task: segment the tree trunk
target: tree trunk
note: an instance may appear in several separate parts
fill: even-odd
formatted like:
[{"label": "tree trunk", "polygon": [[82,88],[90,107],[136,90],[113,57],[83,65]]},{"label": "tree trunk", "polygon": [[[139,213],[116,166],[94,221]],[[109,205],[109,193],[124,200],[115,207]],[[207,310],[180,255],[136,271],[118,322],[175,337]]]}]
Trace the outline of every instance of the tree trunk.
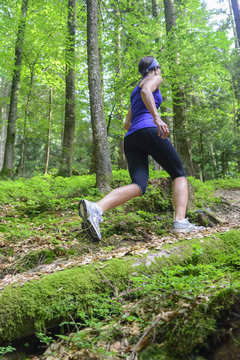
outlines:
[{"label": "tree trunk", "polygon": [[222,173],[222,177],[225,179],[227,168],[226,159],[225,152],[224,149],[221,153],[221,161]]},{"label": "tree trunk", "polygon": [[0,172],[3,166],[5,147],[6,143],[7,127],[8,109],[8,105],[6,100],[9,95],[10,90],[9,87],[9,82],[7,81],[2,80],[3,85],[2,86],[1,91],[1,95],[0,95],[4,100],[0,110],[1,127],[0,130],[1,131],[0,138]]},{"label": "tree trunk", "polygon": [[201,169],[202,179],[204,182],[205,178],[205,160],[204,147],[203,136],[203,132],[204,131],[200,130],[200,140],[199,138],[200,143],[200,147],[201,161]]},{"label": "tree trunk", "polygon": [[109,181],[112,177],[112,173],[110,155],[108,142],[106,125],[104,115],[103,101],[101,83],[99,58],[98,43],[98,5],[97,0],[87,0],[87,39],[88,61],[88,82],[90,97],[91,120],[93,135],[93,142],[96,167],[96,185],[101,192],[109,191]]},{"label": "tree trunk", "polygon": [[[185,94],[184,90],[180,84],[178,84],[176,89],[173,93],[173,131],[174,143],[188,175],[194,175],[193,165],[191,152],[190,145],[190,141],[186,130],[187,124],[186,111],[185,102],[186,102],[185,98]],[[177,85],[174,85],[174,89],[175,87]]]},{"label": "tree trunk", "polygon": [[232,7],[235,23],[236,35],[237,39],[236,44],[237,42],[237,47],[240,48],[240,14],[238,2],[237,0],[231,0]]},{"label": "tree trunk", "polygon": [[158,18],[159,14],[160,13],[158,0],[152,0],[152,14],[154,18]]},{"label": "tree trunk", "polygon": [[[119,4],[118,2],[115,6],[115,12],[114,12],[116,20],[115,26],[115,30],[117,35],[116,48],[117,59],[116,64],[116,69],[117,81],[115,87],[115,100],[116,110],[116,114],[117,126],[123,127],[123,96],[121,92],[119,87],[119,83],[121,83],[122,79],[122,65],[121,50],[122,46],[121,23]],[[124,139],[121,135],[119,141],[119,150],[118,167],[121,169],[127,169],[127,162],[124,151]]]},{"label": "tree trunk", "polygon": [[49,90],[49,112],[48,117],[49,123],[48,121],[47,137],[45,155],[45,164],[44,175],[46,175],[48,171],[49,162],[50,152],[50,141],[51,133],[52,115],[52,104],[53,94],[53,90],[52,86]]},{"label": "tree trunk", "polygon": [[23,0],[22,3],[20,23],[19,23],[17,36],[15,48],[15,59],[13,75],[12,82],[10,103],[8,119],[7,135],[3,167],[1,173],[2,174],[8,177],[12,177],[14,168],[14,157],[15,153],[14,149],[15,139],[16,124],[17,114],[17,109],[18,95],[20,79],[20,75],[22,60],[22,49],[24,38],[25,33],[26,19],[28,7],[28,0]]},{"label": "tree trunk", "polygon": [[164,0],[164,5],[166,25],[166,29],[169,40],[171,44],[176,44],[171,51],[170,55],[170,59],[172,70],[175,74],[174,79],[172,82],[173,102],[173,110],[174,114],[173,116],[174,138],[174,144],[180,156],[188,175],[194,175],[193,166],[191,154],[189,141],[186,130],[186,125],[187,121],[186,117],[185,98],[185,93],[183,88],[180,83],[177,83],[176,80],[178,77],[178,71],[179,55],[177,50],[176,37],[176,33],[175,29],[176,25],[176,18],[174,4],[174,0]]},{"label": "tree trunk", "polygon": [[[152,16],[156,19],[157,19],[160,13],[159,8],[158,0],[152,0]],[[153,159],[150,159],[154,162],[153,163],[154,170],[162,170],[161,166]],[[160,39],[159,38],[158,36],[156,39],[155,37],[155,43],[158,43]],[[166,120],[164,119],[163,119],[164,121]]]},{"label": "tree trunk", "polygon": [[76,13],[76,0],[68,0],[68,19],[66,49],[66,89],[65,112],[65,117],[63,137],[62,155],[61,157],[59,173],[60,176],[72,176],[72,164],[74,145],[75,117],[75,51]]},{"label": "tree trunk", "polygon": [[27,123],[29,112],[29,106],[32,94],[33,83],[34,75],[34,65],[30,70],[31,73],[30,78],[29,90],[28,92],[26,104],[24,117],[24,121],[23,136],[21,149],[20,166],[20,174],[24,177],[26,173],[26,158],[27,138]]},{"label": "tree trunk", "polygon": [[[236,134],[239,133],[240,129],[240,58],[238,53],[236,51],[236,59],[230,71],[232,74],[232,86],[235,97],[237,103],[235,108],[235,103],[233,103],[234,123],[234,131]],[[235,48],[238,50],[240,47],[240,16],[239,5],[236,0],[229,0],[229,5],[230,9],[233,13],[235,22],[235,29],[234,27],[234,23],[232,18],[231,16],[233,30],[236,35]],[[240,170],[240,157],[238,156],[237,163],[237,167],[239,173]]]}]

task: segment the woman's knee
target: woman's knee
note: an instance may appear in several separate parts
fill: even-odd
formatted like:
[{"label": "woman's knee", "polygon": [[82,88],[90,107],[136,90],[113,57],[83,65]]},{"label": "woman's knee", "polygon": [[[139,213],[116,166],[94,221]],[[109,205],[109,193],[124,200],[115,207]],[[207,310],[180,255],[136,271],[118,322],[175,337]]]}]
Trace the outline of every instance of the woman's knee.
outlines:
[{"label": "woman's knee", "polygon": [[146,192],[147,186],[145,185],[134,183],[132,184],[136,185],[138,190],[137,191],[137,196],[139,197],[143,196]]}]

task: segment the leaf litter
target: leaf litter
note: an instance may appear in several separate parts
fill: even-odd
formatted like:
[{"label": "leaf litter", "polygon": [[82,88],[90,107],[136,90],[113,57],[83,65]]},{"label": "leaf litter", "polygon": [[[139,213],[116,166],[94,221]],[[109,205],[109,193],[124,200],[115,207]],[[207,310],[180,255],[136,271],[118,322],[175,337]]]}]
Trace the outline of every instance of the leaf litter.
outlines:
[{"label": "leaf litter", "polygon": [[[85,253],[81,255],[73,256],[66,258],[67,256],[59,257],[54,261],[49,264],[40,264],[34,268],[23,272],[18,273],[9,271],[30,251],[36,251],[45,249],[56,250],[52,236],[46,236],[40,237],[41,233],[37,236],[31,237],[22,241],[7,243],[0,237],[0,246],[2,250],[6,245],[9,251],[15,255],[5,258],[4,262],[0,263],[0,270],[3,274],[0,280],[0,292],[7,286],[12,285],[16,286],[22,285],[27,281],[38,279],[42,276],[74,267],[87,265],[100,261],[107,261],[113,258],[122,258],[128,256],[142,256],[154,250],[154,254],[150,253],[148,262],[150,263],[156,256],[168,256],[168,251],[163,250],[163,245],[172,244],[182,239],[189,240],[195,238],[202,239],[205,237],[212,236],[216,233],[224,233],[230,230],[239,228],[240,202],[240,190],[217,190],[217,195],[222,197],[224,202],[215,210],[217,214],[223,221],[223,223],[212,228],[206,228],[202,231],[185,234],[174,234],[170,233],[167,235],[161,236],[154,233],[148,232],[149,241],[145,242],[141,241],[134,241],[134,245],[130,240],[126,245],[120,245],[109,250],[99,244],[89,244],[89,247],[85,242]],[[76,238],[70,240],[66,235],[59,233],[56,238],[61,244],[61,248],[63,252],[79,246],[80,241]],[[68,211],[69,221],[73,219],[79,220],[74,213]],[[114,235],[114,240],[120,243],[122,239],[121,235]],[[43,224],[36,229],[40,231],[46,227]],[[81,233],[80,220],[79,225],[78,232]],[[6,210],[11,212],[11,206]],[[62,212],[61,217],[65,217]],[[136,264],[140,261],[136,259]],[[64,219],[66,224],[68,220]]]}]

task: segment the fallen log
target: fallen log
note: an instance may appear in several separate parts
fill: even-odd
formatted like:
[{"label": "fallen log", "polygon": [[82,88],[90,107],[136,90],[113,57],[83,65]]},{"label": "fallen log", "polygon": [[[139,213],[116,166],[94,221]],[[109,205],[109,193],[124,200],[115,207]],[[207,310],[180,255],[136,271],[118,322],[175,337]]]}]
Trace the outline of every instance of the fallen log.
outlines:
[{"label": "fallen log", "polygon": [[[15,285],[7,286],[0,295],[0,345],[6,342],[33,334],[58,325],[64,320],[68,321],[78,310],[87,313],[92,310],[88,308],[88,299],[91,294],[104,294],[114,297],[118,294],[127,290],[129,285],[129,277],[133,275],[144,273],[152,275],[161,271],[164,266],[169,267],[179,264],[189,262],[193,257],[199,261],[208,263],[212,260],[214,263],[216,253],[221,253],[232,254],[235,250],[239,251],[240,229],[223,234],[217,234],[213,237],[207,237],[204,239],[194,239],[179,243],[177,242],[171,245],[170,255],[161,257],[154,261],[148,266],[144,264],[136,264],[136,256],[130,257],[126,259],[111,259],[104,264],[100,263],[75,268],[57,272],[53,274],[44,276],[39,280],[33,280],[26,283],[21,286]],[[196,245],[201,247],[201,252],[196,252]]]}]

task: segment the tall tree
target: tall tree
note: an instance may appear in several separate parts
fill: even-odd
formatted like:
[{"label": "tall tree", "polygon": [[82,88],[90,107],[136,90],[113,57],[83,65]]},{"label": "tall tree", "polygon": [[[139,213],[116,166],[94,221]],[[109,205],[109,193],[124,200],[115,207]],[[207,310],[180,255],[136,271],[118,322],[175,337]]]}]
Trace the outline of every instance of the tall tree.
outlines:
[{"label": "tall tree", "polygon": [[76,19],[76,0],[68,0],[68,19],[67,30],[66,53],[66,88],[65,111],[65,117],[63,139],[62,155],[61,160],[59,172],[59,176],[72,176],[73,143],[74,145],[75,118],[75,53]]},{"label": "tall tree", "polygon": [[10,102],[8,120],[7,134],[5,150],[3,167],[1,171],[1,174],[9,177],[13,177],[14,165],[14,157],[15,153],[14,150],[15,138],[16,126],[17,112],[18,94],[22,61],[22,50],[25,33],[26,19],[28,7],[28,0],[23,0],[22,2],[21,15],[17,35],[15,47],[15,59],[12,82]]},{"label": "tall tree", "polygon": [[[240,138],[240,58],[239,54],[240,44],[240,12],[238,0],[229,0],[230,9],[232,4],[232,10],[234,18],[235,26],[234,32],[235,34],[235,49],[236,49],[235,53],[233,57],[235,60],[233,64],[232,68],[230,71],[232,74],[232,86],[236,101],[236,106],[234,100],[233,101],[233,105],[235,135],[236,133]],[[238,155],[238,161],[237,159],[238,166],[238,170],[240,173],[240,158]],[[238,140],[237,148],[239,148],[239,142]],[[233,27],[234,29],[234,25],[233,23]]]},{"label": "tall tree", "polygon": [[49,123],[48,121],[47,136],[45,150],[45,164],[44,175],[46,175],[48,171],[49,162],[50,154],[50,139],[51,135],[52,117],[52,108],[53,94],[53,90],[52,86],[49,90],[49,106],[48,117]]},{"label": "tall tree", "polygon": [[93,135],[93,149],[95,157],[96,185],[101,192],[108,191],[109,189],[109,181],[112,177],[111,161],[104,113],[101,80],[99,55],[98,42],[98,5],[97,0],[87,0],[87,43],[88,65],[88,82],[90,97],[91,120]]},{"label": "tall tree", "polygon": [[239,7],[238,0],[231,0],[232,8],[234,16],[236,30],[237,44],[238,48],[240,48],[240,11]]},{"label": "tall tree", "polygon": [[0,106],[0,171],[1,171],[3,164],[5,148],[6,140],[7,121],[8,113],[8,108],[7,99],[9,95],[9,82],[3,79],[2,79],[1,83],[0,94],[0,98],[3,98],[2,102]]},{"label": "tall tree", "polygon": [[172,79],[173,108],[174,116],[173,114],[174,138],[174,143],[179,154],[182,160],[188,175],[193,175],[193,167],[190,146],[186,130],[187,126],[186,111],[186,102],[184,89],[182,85],[179,81],[178,71],[179,57],[177,48],[176,29],[176,16],[174,4],[174,0],[164,0],[165,19],[166,23],[166,29],[170,46],[169,47],[170,56],[169,57],[173,74]]}]

